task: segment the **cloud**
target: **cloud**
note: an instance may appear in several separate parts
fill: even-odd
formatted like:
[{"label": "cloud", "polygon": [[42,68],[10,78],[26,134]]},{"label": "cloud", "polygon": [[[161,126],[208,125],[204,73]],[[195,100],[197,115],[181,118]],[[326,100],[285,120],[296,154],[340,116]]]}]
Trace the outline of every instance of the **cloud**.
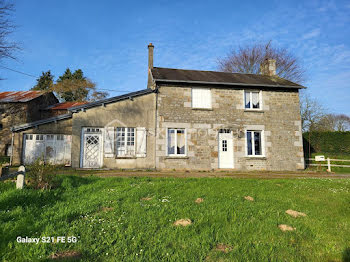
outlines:
[{"label": "cloud", "polygon": [[309,32],[304,34],[303,36],[302,34],[302,39],[306,40],[307,39],[315,38],[315,37],[319,36],[321,31],[320,28],[316,28]]}]

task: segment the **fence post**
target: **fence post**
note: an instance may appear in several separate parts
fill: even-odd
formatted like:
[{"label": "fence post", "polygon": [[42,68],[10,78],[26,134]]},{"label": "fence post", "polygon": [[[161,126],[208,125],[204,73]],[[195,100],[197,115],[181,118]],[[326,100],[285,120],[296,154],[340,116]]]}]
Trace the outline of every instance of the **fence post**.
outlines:
[{"label": "fence post", "polygon": [[22,172],[21,173],[17,175],[16,188],[19,189],[23,189],[25,182],[25,168],[24,166],[20,166],[18,170],[18,172]]},{"label": "fence post", "polygon": [[327,172],[331,172],[331,168],[330,159],[328,156],[327,161],[327,163],[328,167]]}]

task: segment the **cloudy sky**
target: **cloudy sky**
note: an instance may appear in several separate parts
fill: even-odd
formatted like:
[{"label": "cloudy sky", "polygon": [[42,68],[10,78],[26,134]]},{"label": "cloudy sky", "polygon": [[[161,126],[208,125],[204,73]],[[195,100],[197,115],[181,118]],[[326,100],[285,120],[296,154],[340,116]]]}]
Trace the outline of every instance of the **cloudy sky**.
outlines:
[{"label": "cloudy sky", "polygon": [[[307,71],[307,81],[303,84],[308,87],[307,92],[321,102],[330,112],[350,114],[350,1],[344,1],[218,1],[134,1],[46,0],[15,0],[16,10],[13,20],[18,26],[12,37],[21,44],[22,51],[17,54],[18,61],[2,61],[1,65],[38,77],[42,71],[51,70],[56,77],[62,74],[67,67],[74,69],[81,68],[88,77],[97,83],[98,89],[109,90],[110,96],[146,88],[147,72],[147,46],[151,41],[155,46],[155,66],[188,69],[217,70],[217,59],[224,56],[233,48],[247,44],[271,40],[274,45],[286,48],[299,57]],[[21,90],[28,90],[36,83],[35,78],[0,68],[0,76],[6,80],[0,81],[0,91]]]}]

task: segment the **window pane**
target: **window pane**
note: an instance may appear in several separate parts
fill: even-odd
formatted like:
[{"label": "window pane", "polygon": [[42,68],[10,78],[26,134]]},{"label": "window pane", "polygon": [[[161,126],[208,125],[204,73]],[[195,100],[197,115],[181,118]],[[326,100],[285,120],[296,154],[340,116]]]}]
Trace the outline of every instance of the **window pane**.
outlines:
[{"label": "window pane", "polygon": [[177,154],[185,154],[185,137],[184,130],[177,130]]},{"label": "window pane", "polygon": [[250,108],[251,107],[250,104],[250,92],[245,92],[245,108]]},{"label": "window pane", "polygon": [[173,129],[168,129],[168,154],[175,154],[175,130]]},{"label": "window pane", "polygon": [[249,131],[247,133],[247,153],[248,155],[252,155],[252,135],[251,133],[253,132]]},{"label": "window pane", "polygon": [[254,132],[254,143],[255,151],[255,155],[261,155],[261,133],[259,132]]},{"label": "window pane", "polygon": [[252,92],[252,104],[253,108],[258,108],[260,107],[259,102],[259,92]]}]

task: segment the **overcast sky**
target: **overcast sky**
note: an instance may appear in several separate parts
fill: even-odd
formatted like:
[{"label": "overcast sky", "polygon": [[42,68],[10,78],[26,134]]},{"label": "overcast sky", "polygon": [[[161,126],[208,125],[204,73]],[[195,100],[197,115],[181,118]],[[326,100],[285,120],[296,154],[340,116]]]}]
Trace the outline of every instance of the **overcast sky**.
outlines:
[{"label": "overcast sky", "polygon": [[[186,69],[217,70],[217,58],[225,56],[231,49],[240,45],[271,40],[274,45],[285,47],[298,56],[307,70],[307,81],[303,84],[308,87],[308,93],[319,100],[332,112],[350,114],[350,1],[217,1],[132,1],[44,0],[15,0],[16,10],[13,20],[18,27],[12,37],[21,44],[22,51],[17,54],[18,61],[3,61],[2,65],[36,76],[50,69],[57,78],[68,67],[74,70],[79,68],[102,89],[108,89],[111,96],[146,88],[147,74],[147,46],[151,41],[155,47],[154,66]],[[35,78],[0,68],[0,76],[6,80],[0,81],[0,91],[28,90],[36,83]]]}]

